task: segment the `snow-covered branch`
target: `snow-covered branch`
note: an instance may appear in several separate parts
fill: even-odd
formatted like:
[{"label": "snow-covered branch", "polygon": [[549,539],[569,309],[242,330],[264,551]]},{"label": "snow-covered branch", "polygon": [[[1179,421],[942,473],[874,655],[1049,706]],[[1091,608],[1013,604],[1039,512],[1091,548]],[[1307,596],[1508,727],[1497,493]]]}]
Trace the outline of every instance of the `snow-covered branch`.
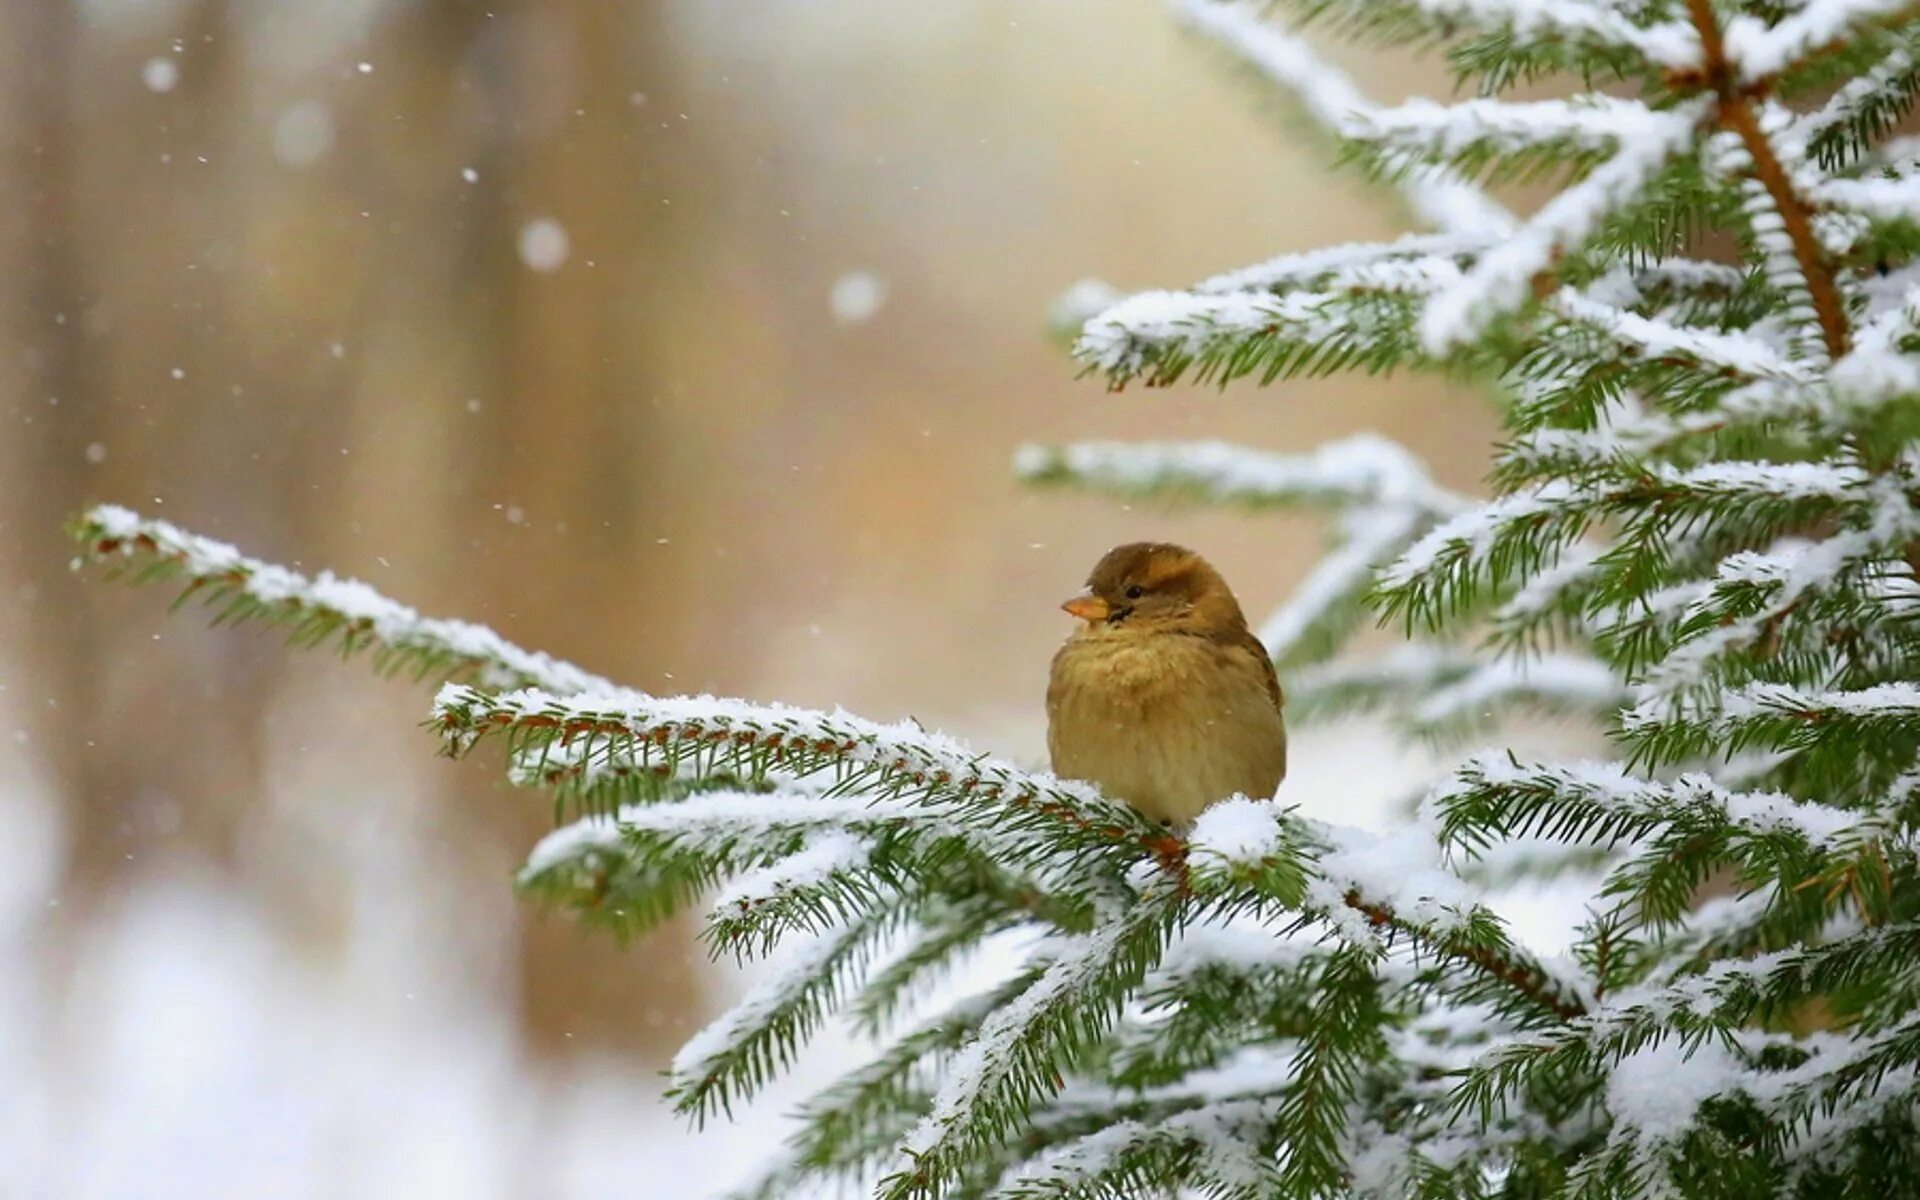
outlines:
[{"label": "snow-covered branch", "polygon": [[222,624],[255,620],[290,627],[290,639],[301,646],[318,647],[337,637],[346,654],[369,649],[376,668],[385,673],[464,678],[489,687],[537,687],[561,694],[614,690],[616,685],[566,662],[513,645],[489,629],[463,621],[428,618],[359,582],[324,571],[312,579],[278,565],[245,556],[232,545],[182,530],[165,521],[143,518],[122,506],[102,505],[87,511],[73,526],[81,563],[100,565],[142,581],[160,577],[184,581],[183,600],[195,599],[216,610]]}]

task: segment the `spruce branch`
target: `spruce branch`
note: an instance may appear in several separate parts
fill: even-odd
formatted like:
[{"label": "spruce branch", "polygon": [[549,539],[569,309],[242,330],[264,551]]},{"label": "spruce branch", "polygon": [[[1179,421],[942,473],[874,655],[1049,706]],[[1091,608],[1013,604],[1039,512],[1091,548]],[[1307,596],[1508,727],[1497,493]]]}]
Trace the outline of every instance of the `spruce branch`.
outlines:
[{"label": "spruce branch", "polygon": [[1150,893],[1084,935],[1062,943],[1048,968],[1016,1000],[996,1010],[981,1025],[979,1034],[953,1063],[927,1114],[901,1145],[902,1163],[882,1184],[879,1195],[890,1200],[939,1195],[943,1184],[962,1173],[968,1155],[987,1143],[1004,1141],[1025,1112],[1055,1080],[1056,1063],[1068,1062],[1103,1034],[1118,1012],[1117,996],[1134,987],[1157,960],[1175,921],[1177,891]]},{"label": "spruce branch", "polygon": [[182,530],[167,522],[144,518],[120,506],[100,505],[75,518],[69,529],[79,551],[74,565],[102,566],[112,578],[125,576],[137,584],[159,579],[183,581],[176,608],[192,600],[216,611],[215,625],[256,622],[287,627],[289,642],[303,648],[320,648],[337,638],[343,658],[366,651],[380,674],[470,680],[488,687],[540,687],[560,694],[612,690],[616,686],[571,664],[509,643],[487,628],[460,621],[426,618],[358,581],[323,572],[314,578],[244,555],[230,545]]},{"label": "spruce branch", "polygon": [[1450,515],[1465,507],[1465,498],[1433,483],[1420,463],[1401,447],[1375,435],[1363,434],[1325,444],[1309,454],[1271,454],[1216,441],[1180,443],[1078,443],[1055,448],[1028,444],[1016,451],[1015,472],[1030,482],[1069,485],[1131,498],[1191,500],[1256,508],[1307,505],[1408,508],[1435,517]]},{"label": "spruce branch", "polygon": [[678,1110],[702,1122],[716,1111],[731,1112],[733,1101],[749,1096],[792,1060],[802,1043],[846,996],[856,976],[872,958],[896,917],[885,911],[861,914],[845,927],[820,935],[777,974],[754,988],[740,1002],[688,1041],[672,1060],[670,1093]]},{"label": "spruce branch", "polygon": [[[1264,19],[1262,6],[1242,0],[1176,0],[1176,9],[1186,23],[1232,51],[1296,99],[1319,124],[1337,136],[1351,136],[1380,110],[1341,71],[1330,65],[1305,44]],[[1401,172],[1401,194],[1422,220],[1442,232],[1470,238],[1482,244],[1509,231],[1514,224],[1511,213],[1476,186],[1441,166]]]},{"label": "spruce branch", "polygon": [[1766,191],[1787,237],[1813,304],[1828,357],[1836,360],[1847,353],[1850,338],[1849,321],[1830,266],[1812,228],[1809,210],[1781,162],[1768,135],[1763,131],[1753,102],[1743,86],[1743,75],[1764,76],[1784,65],[1786,51],[1814,24],[1786,22],[1768,43],[1749,46],[1738,64],[1729,58],[1720,23],[1709,0],[1686,0],[1686,10],[1697,34],[1702,53],[1703,84],[1715,94],[1717,122],[1736,133],[1750,158],[1754,175]]},{"label": "spruce branch", "polygon": [[704,697],[657,698],[627,691],[560,698],[534,689],[494,695],[461,685],[447,685],[435,700],[432,724],[450,754],[465,754],[486,738],[505,738],[511,751],[591,737],[602,753],[629,753],[645,761],[698,763],[700,771],[757,775],[772,769],[803,778],[820,773],[835,789],[952,807],[953,815],[969,817],[985,838],[994,830],[1008,840],[1002,849],[1026,858],[1076,847],[1093,850],[1146,845],[1162,835],[1132,810],[1108,801],[1087,786],[1028,771],[970,752],[956,742],[908,724],[882,725],[849,715]]}]

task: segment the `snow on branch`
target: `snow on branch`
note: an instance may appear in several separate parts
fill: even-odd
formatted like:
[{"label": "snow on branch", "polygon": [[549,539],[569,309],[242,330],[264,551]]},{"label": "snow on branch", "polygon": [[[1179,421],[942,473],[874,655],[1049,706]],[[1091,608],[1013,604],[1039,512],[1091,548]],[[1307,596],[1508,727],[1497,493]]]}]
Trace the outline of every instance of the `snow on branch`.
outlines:
[{"label": "snow on branch", "polygon": [[1781,532],[1795,523],[1817,518],[1854,519],[1871,507],[1867,473],[1852,461],[1795,462],[1729,461],[1684,467],[1655,462],[1637,464],[1623,459],[1613,474],[1575,482],[1559,477],[1507,494],[1434,527],[1381,573],[1377,594],[1387,611],[1432,624],[1471,605],[1492,573],[1529,574],[1552,567],[1569,545],[1602,513],[1630,521],[1609,557],[1617,573],[1641,565],[1621,550],[1631,545],[1644,555],[1657,553],[1683,516],[1696,533],[1733,520],[1752,533]]},{"label": "snow on branch", "polygon": [[1852,350],[1833,365],[1829,378],[1835,393],[1851,408],[1870,411],[1891,400],[1920,395],[1920,355],[1906,348],[1908,342],[1920,335],[1920,284],[1909,289],[1899,304],[1879,314],[1859,329]]},{"label": "snow on branch", "polygon": [[1917,39],[1911,32],[1871,69],[1847,81],[1817,110],[1800,118],[1793,136],[1807,146],[1811,156],[1826,168],[1837,168],[1853,158],[1897,123],[1912,98],[1918,65],[1913,53]]},{"label": "snow on branch", "polygon": [[1027,443],[1016,452],[1015,471],[1029,481],[1072,484],[1129,497],[1162,497],[1261,507],[1297,504],[1396,506],[1447,516],[1464,508],[1466,499],[1434,484],[1419,461],[1398,445],[1372,434],[1361,434],[1326,444],[1307,454],[1282,454],[1258,451],[1216,441],[1180,443],[1087,442],[1054,448]]},{"label": "snow on branch", "polygon": [[1490,657],[1451,646],[1411,642],[1370,660],[1333,662],[1296,675],[1290,685],[1290,702],[1316,718],[1370,712],[1383,713],[1398,726],[1420,737],[1444,738],[1481,728],[1491,721],[1511,714],[1568,715],[1605,718],[1631,696],[1607,665],[1589,655],[1571,651],[1531,656]]},{"label": "snow on branch", "polygon": [[1399,555],[1433,520],[1421,509],[1385,507],[1350,511],[1340,517],[1338,545],[1323,556],[1278,609],[1262,623],[1256,635],[1277,663],[1290,664],[1318,661],[1334,653],[1344,637],[1364,615],[1363,601],[1377,567]]},{"label": "snow on branch", "polygon": [[[1377,108],[1344,73],[1321,59],[1308,45],[1263,19],[1263,7],[1246,1],[1178,0],[1176,9],[1189,24],[1229,48],[1290,94],[1322,125],[1338,136],[1353,136]],[[1443,232],[1468,235],[1484,243],[1507,233],[1514,226],[1511,214],[1479,188],[1441,167],[1412,172],[1402,186],[1403,195],[1423,220]]]},{"label": "snow on branch", "polygon": [[266,622],[290,627],[290,640],[304,647],[318,647],[337,637],[345,654],[371,650],[375,668],[384,673],[463,678],[488,687],[538,687],[560,694],[615,690],[616,685],[566,662],[511,644],[490,629],[462,621],[427,618],[360,582],[323,571],[313,579],[277,565],[243,555],[231,545],[182,530],[168,522],[143,518],[122,506],[102,505],[85,512],[74,524],[73,535],[80,548],[76,564],[104,565],[116,573],[131,573],[137,583],[157,578],[185,580],[181,602],[192,599],[219,610],[216,623]]},{"label": "snow on branch", "polygon": [[1859,638],[1895,644],[1920,602],[1904,553],[1920,534],[1920,520],[1899,480],[1879,479],[1866,488],[1871,505],[1862,524],[1819,539],[1786,537],[1764,551],[1739,551],[1718,561],[1711,580],[1668,593],[1678,601],[1674,606],[1643,606],[1603,632],[1614,643],[1635,649],[1635,659],[1650,663],[1638,680],[1646,695],[1681,694],[1723,681],[1740,682],[1737,672],[1755,669],[1745,651],[1764,642],[1772,659],[1789,653],[1817,658],[1830,652],[1830,630],[1843,621]]},{"label": "snow on branch", "polygon": [[1062,1056],[1069,1059],[1103,1033],[1118,1013],[1119,997],[1135,986],[1159,958],[1171,929],[1174,907],[1170,893],[1149,893],[1087,934],[1062,940],[1043,974],[1017,998],[992,1012],[981,1025],[978,1034],[950,1065],[929,1112],[902,1143],[900,1168],[882,1183],[879,1195],[890,1200],[935,1196],[964,1169],[968,1156],[983,1146],[1003,1139],[1040,1095],[1038,1089]]},{"label": "snow on branch", "polygon": [[1786,838],[1817,850],[1832,850],[1867,828],[1862,814],[1774,792],[1738,792],[1725,789],[1704,773],[1688,773],[1666,783],[1635,776],[1618,763],[1522,764],[1503,754],[1488,753],[1466,762],[1432,794],[1429,802],[1439,818],[1442,843],[1476,851],[1500,840],[1547,833],[1559,841],[1577,840],[1604,844],[1637,840],[1662,827],[1685,823],[1694,836],[1705,836],[1709,827],[1722,838]]},{"label": "snow on branch", "polygon": [[1527,151],[1547,152],[1558,161],[1586,152],[1613,152],[1657,126],[1657,114],[1642,102],[1588,93],[1572,99],[1523,102],[1494,99],[1476,99],[1446,104],[1418,97],[1395,107],[1375,109],[1359,120],[1348,136],[1388,152],[1387,163],[1394,162],[1393,153],[1408,155],[1404,162],[1441,160],[1468,164]]},{"label": "snow on branch", "polygon": [[886,913],[868,913],[840,929],[820,935],[730,1009],[686,1042],[672,1060],[670,1092],[679,1110],[703,1120],[717,1110],[731,1111],[733,1101],[749,1095],[792,1059],[799,1046],[843,999],[860,969],[877,950],[881,938],[892,926]]},{"label": "snow on branch", "polygon": [[1811,691],[1778,683],[1757,683],[1720,691],[1702,699],[1649,698],[1620,714],[1620,733],[1646,761],[1672,761],[1711,754],[1726,755],[1755,746],[1798,752],[1832,747],[1837,754],[1868,739],[1909,739],[1920,720],[1920,685],[1903,681],[1861,688]]},{"label": "snow on branch", "polygon": [[1155,1120],[1122,1119],[1051,1149],[1024,1164],[989,1194],[990,1200],[1041,1200],[1059,1196],[1124,1194],[1143,1174],[1171,1174],[1173,1166],[1191,1159],[1198,1168],[1188,1181],[1214,1196],[1253,1199],[1273,1194],[1278,1182],[1273,1165],[1253,1151],[1277,1116],[1278,1101],[1243,1100],[1204,1105]]},{"label": "snow on branch", "polygon": [[[1284,291],[1299,288],[1323,288],[1335,280],[1389,280],[1397,270],[1416,285],[1447,280],[1458,277],[1458,262],[1483,248],[1488,239],[1453,233],[1409,233],[1389,242],[1340,244],[1280,255],[1259,264],[1214,275],[1193,286],[1199,293],[1228,293],[1265,290]],[[1104,308],[1123,298],[1115,295]]]},{"label": "snow on branch", "polygon": [[1344,288],[1275,294],[1263,291],[1219,293],[1152,291],[1135,294],[1089,321],[1074,346],[1074,356],[1118,387],[1140,377],[1151,387],[1171,383],[1192,369],[1198,378],[1222,383],[1255,374],[1265,382],[1303,374],[1323,374],[1356,364],[1380,370],[1420,357],[1413,329],[1417,298],[1431,288],[1431,274],[1396,272],[1346,275]]},{"label": "snow on branch", "polygon": [[529,689],[500,695],[450,683],[437,696],[431,721],[452,754],[464,754],[485,737],[505,736],[514,750],[549,742],[565,745],[586,738],[603,753],[630,753],[645,762],[698,762],[702,771],[756,774],[774,769],[799,777],[822,774],[844,789],[945,807],[1003,831],[1029,852],[1072,845],[1114,847],[1156,837],[1159,831],[1130,809],[1104,799],[1092,787],[1019,768],[967,750],[961,743],[907,723],[884,725],[854,716],[705,696],[659,698],[632,692],[597,693],[568,698]]},{"label": "snow on branch", "polygon": [[1527,297],[1534,280],[1548,270],[1559,255],[1581,243],[1607,215],[1634,202],[1668,161],[1689,147],[1708,105],[1695,99],[1661,112],[1650,112],[1632,122],[1632,130],[1621,130],[1619,151],[1576,184],[1558,193],[1512,236],[1500,242],[1479,259],[1460,283],[1433,296],[1420,320],[1420,339],[1427,352],[1435,357],[1478,336],[1491,320],[1518,307]]},{"label": "snow on branch", "polygon": [[1631,351],[1656,359],[1682,357],[1703,366],[1719,368],[1748,380],[1770,380],[1800,385],[1812,384],[1818,377],[1812,368],[1783,357],[1773,347],[1751,334],[1685,327],[1665,321],[1655,320],[1608,305],[1570,288],[1562,288],[1553,296],[1550,307],[1559,315],[1600,331]]},{"label": "snow on branch", "polygon": [[1872,21],[1911,10],[1911,0],[1808,0],[1799,10],[1770,25],[1754,17],[1739,15],[1727,21],[1724,36],[1726,58],[1736,67],[1743,83],[1759,83],[1785,70],[1822,49],[1844,42],[1855,30]]},{"label": "snow on branch", "polygon": [[[1751,1020],[1782,1015],[1876,970],[1899,970],[1920,948],[1920,926],[1908,921],[1853,935],[1827,945],[1717,961],[1670,985],[1637,987],[1620,992],[1577,1021],[1497,1046],[1475,1064],[1458,1098],[1486,1115],[1531,1079],[1551,1077],[1563,1071],[1607,1073],[1655,1047],[1673,1047],[1661,1060],[1675,1067],[1689,1059],[1689,1047],[1734,1042]],[[1747,1067],[1723,1053],[1706,1055],[1719,1079],[1713,1087],[1688,1087],[1695,1097],[1742,1092],[1769,1108],[1796,1108],[1806,1114],[1807,1082],[1822,1082],[1836,1075],[1834,1059],[1809,1064],[1804,1073]],[[1644,1133],[1680,1131],[1636,1116],[1655,1110],[1631,1103],[1616,1106],[1615,1113],[1627,1127]],[[1878,1039],[1868,1036],[1837,1057],[1870,1056]],[[1673,1105],[1656,1106],[1682,1129],[1693,1121],[1693,1108],[1675,1114]],[[1643,1077],[1637,1070],[1619,1079],[1623,1086]],[[1799,1040],[1803,1048],[1818,1050],[1821,1043]]]}]

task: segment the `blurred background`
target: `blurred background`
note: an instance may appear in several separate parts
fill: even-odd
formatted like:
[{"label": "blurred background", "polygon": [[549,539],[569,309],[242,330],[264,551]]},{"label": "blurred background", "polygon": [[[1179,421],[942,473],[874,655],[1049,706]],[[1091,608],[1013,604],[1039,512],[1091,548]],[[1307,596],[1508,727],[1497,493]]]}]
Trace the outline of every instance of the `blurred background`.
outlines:
[{"label": "blurred background", "polygon": [[[1008,462],[1022,439],[1223,436],[1290,451],[1363,428],[1404,440],[1454,486],[1475,487],[1494,425],[1485,397],[1422,380],[1366,378],[1108,395],[1044,335],[1048,303],[1083,275],[1128,288],[1177,285],[1288,250],[1404,229],[1392,198],[1336,175],[1271,94],[1150,0],[1091,5],[881,0],[475,3],[462,0],[0,0],[0,1150],[0,1196],[707,1196],[746,1171],[797,1092],[782,1088],[738,1122],[691,1134],[657,1102],[665,1059],[741,985],[680,927],[623,948],[514,898],[510,873],[552,817],[543,802],[505,787],[496,762],[450,764],[420,729],[430,691],[165,611],[167,597],[70,575],[61,521],[88,502],[117,501],[276,560],[355,575],[431,614],[462,616],[646,690],[726,693],[919,720],[1039,765],[1046,663],[1068,620],[1054,608],[1114,542],[1169,537],[1204,550],[1258,615],[1276,605],[1320,548],[1311,519],[1180,513],[1019,489]],[[1421,754],[1362,726],[1300,734],[1291,798],[1350,820],[1419,779]],[[1438,65],[1342,56],[1385,98],[1447,88]]]}]

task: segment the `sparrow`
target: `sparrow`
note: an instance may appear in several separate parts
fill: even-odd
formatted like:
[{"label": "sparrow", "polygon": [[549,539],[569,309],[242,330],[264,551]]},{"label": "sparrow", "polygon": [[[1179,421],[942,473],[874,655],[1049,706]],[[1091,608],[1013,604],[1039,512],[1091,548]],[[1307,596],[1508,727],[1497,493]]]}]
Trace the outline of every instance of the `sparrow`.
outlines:
[{"label": "sparrow", "polygon": [[1284,698],[1271,658],[1249,628],[1230,587],[1213,567],[1194,551],[1166,543],[1135,543],[1114,548],[1095,565],[1084,590],[1061,606],[1081,622],[1053,656],[1048,694],[1048,743],[1054,774],[1091,783],[1157,822],[1184,829],[1207,805],[1230,795],[1270,798],[1286,774]]}]

